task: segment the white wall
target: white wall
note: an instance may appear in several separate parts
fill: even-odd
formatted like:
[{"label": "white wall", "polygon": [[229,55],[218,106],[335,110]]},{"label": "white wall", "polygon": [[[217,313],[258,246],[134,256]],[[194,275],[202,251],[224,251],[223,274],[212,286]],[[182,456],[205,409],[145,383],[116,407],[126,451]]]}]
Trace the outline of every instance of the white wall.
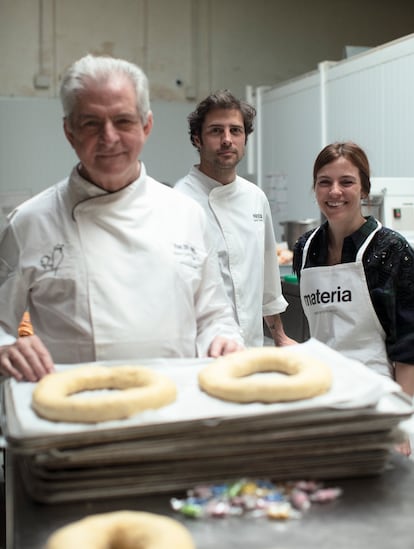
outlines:
[{"label": "white wall", "polygon": [[[387,0],[270,0],[10,0],[0,0],[0,96],[23,96],[56,97],[60,79],[65,68],[77,58],[88,52],[124,57],[142,66],[149,75],[153,100],[183,101],[201,98],[214,89],[226,86],[239,95],[243,93],[245,85],[273,85],[314,69],[321,60],[341,60],[345,46],[376,46],[412,32],[414,27],[414,3],[410,0],[398,0],[393,5]],[[40,74],[49,87],[36,89],[33,79]]]},{"label": "white wall", "polygon": [[[172,182],[179,178],[197,158],[188,138],[185,118],[197,101],[217,88],[226,87],[243,97],[246,85],[259,86],[272,85],[313,70],[321,60],[341,60],[345,45],[375,46],[411,32],[414,25],[414,1],[398,0],[398,9],[387,0],[349,0],[345,2],[324,0],[149,0],[0,0],[0,194],[10,189],[30,189],[33,193],[65,176],[75,160],[61,130],[60,109],[56,99],[62,73],[75,59],[88,52],[124,57],[142,66],[150,78],[155,127],[143,155],[150,172],[160,180]],[[275,159],[270,169],[286,169],[286,163],[278,163],[278,158],[297,158],[297,166],[291,171],[289,192],[295,194],[301,183],[299,168],[319,146],[300,137],[292,142],[273,134],[277,129],[268,124],[266,131],[269,141],[274,140]],[[300,125],[303,114],[299,100],[291,123]],[[298,216],[306,215],[305,201],[302,196]],[[312,115],[307,122],[314,133],[316,121]],[[283,123],[287,115],[282,108],[279,116]],[[240,166],[240,174],[245,175],[245,163]]]},{"label": "white wall", "polygon": [[[24,192],[32,195],[66,177],[76,161],[76,157],[64,135],[62,127],[62,113],[59,101],[55,99],[27,98],[0,98],[0,203],[1,193]],[[144,149],[142,157],[150,174],[162,182],[173,184],[189,170],[190,166],[196,162],[198,157],[189,140],[186,117],[195,105],[187,103],[173,103],[156,101],[151,104],[154,115],[154,127]]]},{"label": "white wall", "polygon": [[404,38],[374,49],[355,58],[338,63],[329,68],[326,89],[328,115],[326,129],[327,141],[351,139],[359,143],[366,151],[370,160],[373,176],[408,177],[414,175],[414,166],[412,161],[414,141],[414,33]]},{"label": "white wall", "polygon": [[257,173],[264,182],[272,173],[285,173],[288,184],[288,206],[275,222],[275,229],[279,238],[278,221],[302,219],[319,215],[311,190],[313,162],[322,146],[331,142],[350,140],[357,142],[366,152],[370,161],[372,177],[412,177],[414,173],[412,154],[414,143],[414,38],[413,34],[337,63],[320,63],[319,69],[301,77],[258,93],[262,103],[260,108],[262,124],[261,138],[263,145],[257,156]]},{"label": "white wall", "polygon": [[[308,168],[312,165],[315,156],[320,147],[321,119],[319,75],[313,74],[280,87],[263,92],[260,121],[261,146],[257,151],[256,157],[258,164],[257,181],[269,197],[272,211],[274,228],[278,241],[282,238],[283,229],[278,222],[288,220],[302,220],[312,218],[318,219],[320,214],[316,203],[313,197],[311,172]],[[283,197],[280,193],[275,195],[275,205],[273,205],[272,192],[269,188],[269,182],[282,176],[286,190],[286,203],[283,205]]]}]

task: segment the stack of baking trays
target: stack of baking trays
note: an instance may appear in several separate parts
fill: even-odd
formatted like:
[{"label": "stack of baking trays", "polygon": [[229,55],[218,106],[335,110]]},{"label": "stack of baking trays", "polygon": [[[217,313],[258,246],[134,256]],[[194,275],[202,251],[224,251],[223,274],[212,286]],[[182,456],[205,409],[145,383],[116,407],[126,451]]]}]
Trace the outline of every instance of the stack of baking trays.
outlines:
[{"label": "stack of baking trays", "polygon": [[[409,418],[413,412],[411,402],[395,383],[373,372],[361,364],[347,359],[313,339],[293,347],[291,352],[300,351],[327,362],[332,367],[333,381],[331,389],[324,395],[301,401],[271,404],[237,404],[213,398],[199,389],[196,375],[208,360],[172,359],[132,361],[127,363],[147,365],[168,375],[176,384],[179,393],[175,402],[157,410],[149,410],[122,421],[110,421],[91,425],[52,422],[38,417],[30,406],[34,384],[8,380],[4,385],[2,424],[8,447],[17,457],[26,488],[34,499],[47,503],[177,491],[205,482],[216,482],[246,477],[279,479],[334,479],[380,474],[386,469],[391,450],[402,437],[400,423]],[[118,362],[104,363],[113,367]],[[69,367],[61,364],[58,370]]]}]

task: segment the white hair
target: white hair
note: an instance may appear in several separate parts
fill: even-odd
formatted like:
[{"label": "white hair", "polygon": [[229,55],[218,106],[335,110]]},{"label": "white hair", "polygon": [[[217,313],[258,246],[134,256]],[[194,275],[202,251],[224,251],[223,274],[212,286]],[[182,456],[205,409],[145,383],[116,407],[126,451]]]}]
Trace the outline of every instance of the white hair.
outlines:
[{"label": "white hair", "polygon": [[147,77],[140,67],[126,60],[102,56],[96,56],[88,54],[72,64],[63,77],[60,89],[60,97],[65,117],[69,117],[73,112],[77,99],[77,94],[86,88],[88,84],[91,80],[98,81],[107,79],[115,74],[127,76],[135,88],[137,103],[137,109],[143,124],[147,123],[148,116],[150,109],[149,86]]}]

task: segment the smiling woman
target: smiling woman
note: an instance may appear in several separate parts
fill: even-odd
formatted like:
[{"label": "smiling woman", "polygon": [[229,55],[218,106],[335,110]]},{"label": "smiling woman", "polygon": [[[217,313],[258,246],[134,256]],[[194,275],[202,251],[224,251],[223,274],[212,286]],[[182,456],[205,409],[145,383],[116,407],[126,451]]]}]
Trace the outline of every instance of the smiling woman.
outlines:
[{"label": "smiling woman", "polygon": [[[364,217],[361,212],[361,200],[367,197],[370,191],[370,172],[368,160],[363,150],[354,142],[328,144],[319,154],[314,165],[314,189],[319,208],[327,219],[323,225],[302,235],[295,246],[293,268],[299,279],[302,305],[308,321],[311,335],[348,357],[362,362],[379,373],[394,378],[408,395],[414,395],[414,295],[414,252],[403,236],[390,229],[384,227],[373,217]],[[403,453],[411,453],[408,443],[402,448]]]},{"label": "smiling woman", "polygon": [[339,144],[335,147],[327,148],[323,150],[316,160],[314,168],[314,187],[316,199],[321,211],[329,221],[330,228],[328,250],[328,264],[335,264],[341,262],[343,235],[353,233],[366,222],[361,212],[361,200],[367,197],[370,191],[369,170],[368,160],[363,151],[349,144]]}]

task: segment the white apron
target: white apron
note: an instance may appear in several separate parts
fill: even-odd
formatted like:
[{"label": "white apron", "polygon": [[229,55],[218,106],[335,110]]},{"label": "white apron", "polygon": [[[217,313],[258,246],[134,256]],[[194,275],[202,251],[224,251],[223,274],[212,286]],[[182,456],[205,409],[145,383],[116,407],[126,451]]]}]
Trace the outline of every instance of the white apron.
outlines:
[{"label": "white apron", "polygon": [[362,261],[364,253],[376,232],[383,226],[377,220],[377,228],[371,233],[358,251],[355,262],[335,265],[309,268],[304,268],[310,244],[319,228],[312,233],[304,248],[303,253],[300,283],[300,290],[302,306],[308,321],[311,336],[321,341],[330,347],[350,358],[357,360],[381,374],[393,377],[393,368],[387,357],[385,342],[385,333],[376,314],[371,301]]}]

